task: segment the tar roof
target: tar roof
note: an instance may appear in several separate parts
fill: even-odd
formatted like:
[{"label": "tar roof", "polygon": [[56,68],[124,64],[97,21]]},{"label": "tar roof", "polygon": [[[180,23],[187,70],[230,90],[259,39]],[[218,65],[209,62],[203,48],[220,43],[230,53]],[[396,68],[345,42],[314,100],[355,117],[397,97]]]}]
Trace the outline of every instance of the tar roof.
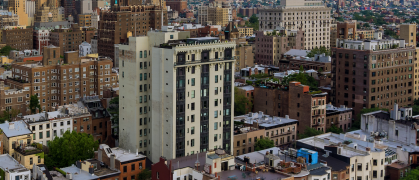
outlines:
[{"label": "tar roof", "polygon": [[331,156],[326,156],[326,154],[325,154],[320,151],[318,153],[318,159],[324,161],[326,161],[328,166],[332,168],[333,171],[339,171],[346,170],[346,167],[350,164],[343,161],[342,161]]},{"label": "tar roof", "polygon": [[[5,123],[1,124],[0,125],[0,129],[2,129],[4,134],[8,137],[12,137],[19,136],[23,135],[32,134],[32,131],[30,131],[26,124],[22,120],[20,121],[16,121],[10,122],[6,121]],[[10,127],[10,125],[14,126],[15,127]]]},{"label": "tar roof", "polygon": [[329,167],[321,167],[310,171],[310,175],[313,175],[320,176],[328,174],[327,170],[331,170],[330,169]]}]

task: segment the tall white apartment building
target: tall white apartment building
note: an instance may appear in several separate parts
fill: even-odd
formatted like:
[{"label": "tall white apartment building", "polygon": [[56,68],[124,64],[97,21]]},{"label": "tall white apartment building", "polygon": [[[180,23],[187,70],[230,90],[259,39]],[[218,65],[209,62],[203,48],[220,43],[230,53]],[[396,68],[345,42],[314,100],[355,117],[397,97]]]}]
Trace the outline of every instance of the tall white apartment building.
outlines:
[{"label": "tall white apartment building", "polygon": [[309,50],[318,47],[322,46],[330,48],[330,25],[332,20],[331,15],[331,8],[326,7],[322,1],[318,0],[281,0],[280,4],[282,5],[277,8],[271,9],[259,9],[259,17],[260,29],[261,31],[268,30],[278,29],[281,27],[292,30],[297,30],[301,28],[304,32],[304,49]]},{"label": "tall white apartment building", "polygon": [[235,43],[225,41],[221,42],[216,38],[192,38],[186,39],[188,33],[175,31],[166,28],[162,31],[149,31],[146,36],[138,37],[130,37],[128,45],[123,44],[119,45],[120,77],[120,128],[120,146],[126,149],[137,150],[150,157],[153,162],[157,162],[161,156],[171,159],[219,148],[224,148],[227,152],[231,152],[233,128],[232,124],[234,115],[233,76]]}]

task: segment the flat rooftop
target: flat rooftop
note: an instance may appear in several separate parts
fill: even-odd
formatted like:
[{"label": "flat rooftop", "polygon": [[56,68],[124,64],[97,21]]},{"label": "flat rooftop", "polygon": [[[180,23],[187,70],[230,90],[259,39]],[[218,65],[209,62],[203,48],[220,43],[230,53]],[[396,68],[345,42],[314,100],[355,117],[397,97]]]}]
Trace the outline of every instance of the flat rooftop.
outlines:
[{"label": "flat rooftop", "polygon": [[141,154],[138,154],[138,155],[134,152],[129,152],[121,148],[117,147],[111,149],[113,154],[115,155],[116,159],[117,159],[121,162],[124,162],[133,160],[146,158],[147,157]]},{"label": "flat rooftop", "polygon": [[5,123],[1,124],[0,123],[0,128],[7,137],[12,137],[24,135],[28,135],[32,134],[32,131],[30,131],[26,124],[26,123],[21,120],[20,121],[16,121],[10,122],[6,121]]},{"label": "flat rooftop", "polygon": [[234,121],[244,121],[244,123],[248,124],[259,123],[259,127],[263,127],[267,128],[272,127],[284,125],[296,123],[299,121],[297,120],[288,118],[288,116],[286,117],[278,117],[274,116],[274,117],[268,115],[264,115],[263,112],[258,112],[260,113],[249,113],[248,115],[236,116],[234,117]]},{"label": "flat rooftop", "polygon": [[[357,144],[357,148],[356,149],[350,148],[352,146],[348,145],[348,148],[342,148],[341,153],[342,156],[348,157],[359,156],[363,156],[367,155],[366,149],[367,147],[362,145],[364,144],[368,144],[367,142],[363,141],[364,143],[358,143],[361,142],[351,138],[345,137],[345,134],[340,134],[340,135],[332,133],[327,133],[320,135],[303,139],[297,140],[299,142],[323,149],[324,149],[324,146],[338,145],[339,143],[344,144],[345,144],[345,140],[349,140],[353,141],[349,144],[355,143]],[[371,148],[371,151],[382,151],[381,149]],[[372,146],[372,142],[371,145],[369,146]]]},{"label": "flat rooftop", "polygon": [[[375,145],[377,148],[381,148],[385,147],[395,152],[397,151],[397,146],[401,146],[403,151],[412,152],[419,151],[419,146],[413,146],[408,144],[401,141],[389,141],[385,139],[383,139],[379,141],[379,144],[375,143]],[[355,131],[348,132],[345,134],[350,135],[352,135],[356,137],[365,137],[365,139],[373,139],[374,137],[369,133],[365,131],[361,130],[357,130]],[[372,147],[371,150],[373,149]],[[387,152],[386,153],[387,155]]]},{"label": "flat rooftop", "polygon": [[7,168],[9,172],[21,172],[30,171],[27,169],[13,158],[8,154],[2,154],[4,155],[0,155],[0,169],[3,169],[1,170],[6,171],[6,167]]}]

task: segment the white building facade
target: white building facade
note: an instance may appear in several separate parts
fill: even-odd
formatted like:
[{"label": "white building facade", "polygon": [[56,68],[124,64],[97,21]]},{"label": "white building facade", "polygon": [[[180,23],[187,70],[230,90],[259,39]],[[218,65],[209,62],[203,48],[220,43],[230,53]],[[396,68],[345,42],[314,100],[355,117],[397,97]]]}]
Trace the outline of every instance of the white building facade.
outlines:
[{"label": "white building facade", "polygon": [[131,96],[120,98],[120,147],[134,150],[138,148],[140,152],[146,152],[153,162],[157,162],[161,156],[171,159],[213,149],[222,148],[231,153],[232,137],[233,131],[232,127],[234,105],[232,71],[234,67],[234,56],[235,42],[221,42],[213,38],[191,38],[186,40],[189,45],[184,44],[170,45],[163,44],[170,40],[186,39],[186,35],[180,32],[168,30],[164,32],[149,31],[147,36],[129,38],[130,45],[119,45],[120,79],[120,94],[127,94]]},{"label": "white building facade", "polygon": [[87,55],[92,53],[92,48],[90,44],[85,41],[86,42],[81,43],[79,46],[79,57],[83,57]]},{"label": "white building facade", "polygon": [[261,31],[268,30],[278,29],[284,27],[289,30],[298,30],[301,28],[304,32],[304,47],[306,50],[310,50],[314,48],[323,46],[330,49],[330,25],[332,20],[331,15],[331,8],[326,7],[322,1],[290,0],[281,0],[279,7],[274,9],[259,9],[259,25]]}]

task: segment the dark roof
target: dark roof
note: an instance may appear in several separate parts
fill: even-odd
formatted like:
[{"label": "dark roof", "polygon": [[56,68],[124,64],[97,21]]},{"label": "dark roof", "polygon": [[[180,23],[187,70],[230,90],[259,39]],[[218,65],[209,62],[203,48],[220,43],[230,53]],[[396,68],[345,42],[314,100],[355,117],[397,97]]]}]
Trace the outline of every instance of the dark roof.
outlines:
[{"label": "dark roof", "polygon": [[317,175],[319,176],[327,174],[327,170],[331,169],[328,167],[320,167],[322,168],[318,168],[310,171],[310,175]]},{"label": "dark roof", "polygon": [[321,167],[323,167],[323,165],[319,163],[315,164],[311,164],[307,166],[307,170],[309,171],[320,168]]},{"label": "dark roof", "polygon": [[331,156],[326,157],[322,156],[325,154],[321,152],[318,152],[318,158],[319,160],[326,161],[328,166],[332,168],[332,171],[339,171],[346,170],[346,167],[350,165],[350,164],[343,161],[335,158]]},{"label": "dark roof", "polygon": [[[47,168],[48,167],[43,164],[36,165],[39,167],[43,167],[42,171],[43,171],[43,174],[44,172],[48,180],[53,180],[53,178]],[[43,170],[44,168],[46,170]]]}]

